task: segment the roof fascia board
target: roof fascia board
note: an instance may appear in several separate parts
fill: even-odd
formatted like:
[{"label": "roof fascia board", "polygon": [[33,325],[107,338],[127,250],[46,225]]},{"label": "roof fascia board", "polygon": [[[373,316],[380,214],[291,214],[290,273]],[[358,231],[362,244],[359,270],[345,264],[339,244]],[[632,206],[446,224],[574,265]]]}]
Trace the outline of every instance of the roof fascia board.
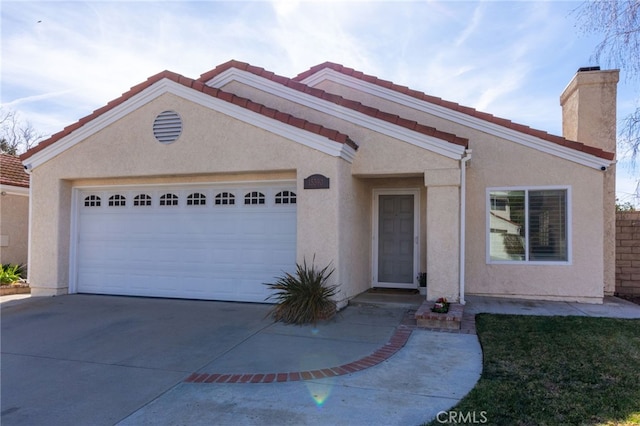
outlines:
[{"label": "roof fascia board", "polygon": [[12,195],[29,196],[29,188],[25,187],[21,187],[12,185],[4,184],[0,184],[0,191],[3,195],[7,194],[8,195]]},{"label": "roof fascia board", "polygon": [[351,163],[355,157],[355,150],[349,146],[278,121],[217,98],[192,89],[168,79],[164,78],[119,105],[108,111],[61,139],[57,142],[28,158],[24,163],[32,169],[55,157],[71,147],[162,95],[166,93],[170,93],[246,122],[332,156],[339,157]]},{"label": "roof fascia board", "polygon": [[534,136],[525,134],[457,111],[417,99],[399,92],[343,74],[331,69],[325,68],[303,80],[302,83],[313,86],[323,81],[328,80],[417,110],[511,141],[591,168],[600,169],[604,166],[608,166],[616,162],[586,153],[574,150]]},{"label": "roof fascia board", "polygon": [[206,82],[209,86],[222,89],[226,84],[236,81],[285,99],[295,103],[301,104],[318,111],[338,118],[347,119],[357,124],[388,136],[411,144],[455,160],[460,160],[464,154],[465,147],[453,144],[434,137],[421,134],[413,131],[369,116],[354,110],[296,90],[252,73],[234,68],[230,68]]}]

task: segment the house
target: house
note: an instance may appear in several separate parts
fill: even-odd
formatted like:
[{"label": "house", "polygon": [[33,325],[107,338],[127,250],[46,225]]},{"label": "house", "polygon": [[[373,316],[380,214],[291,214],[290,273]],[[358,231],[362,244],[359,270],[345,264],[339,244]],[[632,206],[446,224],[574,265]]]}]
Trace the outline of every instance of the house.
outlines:
[{"label": "house", "polygon": [[27,265],[28,255],[28,233],[29,211],[29,176],[25,171],[19,157],[0,152],[0,264],[10,264]]},{"label": "house", "polygon": [[55,295],[75,292],[262,302],[268,294],[265,284],[305,259],[321,267],[334,266],[333,280],[341,286],[336,300],[342,307],[350,298],[373,287],[416,288],[419,272],[428,273],[427,300],[443,297],[463,302],[466,294],[599,303],[614,290],[614,221],[615,109],[618,70],[580,69],[562,94],[563,138],[385,81],[335,63],[322,63],[290,79],[240,61],[229,61],[193,79],[167,71],[160,72],[27,152],[20,158],[31,174],[32,195],[30,281],[33,295]]}]

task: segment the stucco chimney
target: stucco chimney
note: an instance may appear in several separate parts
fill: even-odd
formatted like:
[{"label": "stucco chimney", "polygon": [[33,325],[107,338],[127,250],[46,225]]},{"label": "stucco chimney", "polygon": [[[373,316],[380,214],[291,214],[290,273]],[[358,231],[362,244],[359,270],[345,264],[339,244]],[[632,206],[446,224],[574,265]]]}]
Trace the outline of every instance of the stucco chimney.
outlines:
[{"label": "stucco chimney", "polygon": [[[616,110],[617,84],[619,80],[619,70],[609,70],[601,71],[599,67],[580,68],[560,97],[560,102],[562,109],[563,137],[611,152],[616,153]],[[614,295],[615,289],[615,163],[602,171],[603,177],[602,199],[603,263],[603,296]],[[599,213],[599,208],[593,212]]]},{"label": "stucco chimney", "polygon": [[587,68],[580,68],[560,97],[560,102],[562,110],[563,137],[570,140],[581,142],[587,145],[600,148],[606,151],[615,152],[616,146],[616,108],[617,86],[619,79],[619,70],[607,70],[601,71],[599,67],[591,67]]}]

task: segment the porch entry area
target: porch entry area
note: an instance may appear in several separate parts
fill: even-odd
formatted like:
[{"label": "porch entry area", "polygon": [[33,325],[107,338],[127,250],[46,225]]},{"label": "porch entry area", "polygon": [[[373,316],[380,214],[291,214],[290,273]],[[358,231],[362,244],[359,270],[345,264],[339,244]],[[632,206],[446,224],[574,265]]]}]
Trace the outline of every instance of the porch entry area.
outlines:
[{"label": "porch entry area", "polygon": [[419,229],[420,189],[379,189],[374,191],[373,222],[373,269],[372,274],[373,280],[372,287],[411,289],[417,288],[417,277],[419,265]]}]

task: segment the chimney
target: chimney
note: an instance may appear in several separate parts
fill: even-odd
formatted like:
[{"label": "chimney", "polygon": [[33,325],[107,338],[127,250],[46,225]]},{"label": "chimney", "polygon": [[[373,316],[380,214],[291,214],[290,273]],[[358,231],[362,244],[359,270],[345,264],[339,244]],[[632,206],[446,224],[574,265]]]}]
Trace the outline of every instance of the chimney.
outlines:
[{"label": "chimney", "polygon": [[619,78],[619,70],[609,70],[601,71],[599,67],[588,67],[579,69],[560,97],[560,104],[562,108],[562,117],[563,137],[570,140],[581,142],[587,145],[600,148],[609,152],[615,152],[616,146],[616,107],[617,85]]},{"label": "chimney", "polygon": [[[563,137],[611,152],[616,153],[616,108],[617,84],[619,80],[619,70],[611,70],[601,71],[599,67],[579,68],[579,70],[560,96],[563,120]],[[603,246],[603,296],[612,296],[615,291],[615,173],[615,163],[602,170],[602,210],[594,209],[594,213],[599,212],[602,216]]]}]

